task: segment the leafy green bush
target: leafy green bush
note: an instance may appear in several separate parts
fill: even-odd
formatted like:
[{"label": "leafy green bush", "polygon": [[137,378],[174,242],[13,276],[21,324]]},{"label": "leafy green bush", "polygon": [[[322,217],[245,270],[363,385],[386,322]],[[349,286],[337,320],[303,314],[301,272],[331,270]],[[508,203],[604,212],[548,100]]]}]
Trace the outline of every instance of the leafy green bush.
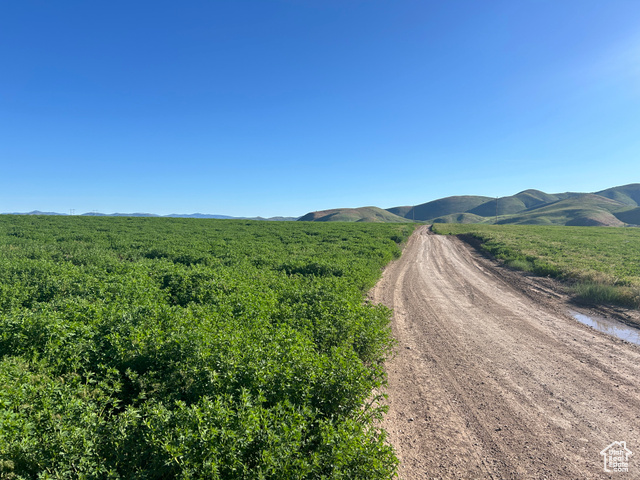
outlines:
[{"label": "leafy green bush", "polygon": [[591,282],[579,282],[572,286],[578,300],[586,303],[601,304],[610,304],[623,306],[633,308],[640,308],[640,291],[637,289],[632,289],[628,287],[617,286]]},{"label": "leafy green bush", "polygon": [[0,401],[0,478],[170,479],[221,478],[346,478],[377,479],[393,477],[398,462],[377,423],[384,409],[371,394],[386,381],[382,363],[390,352],[389,309],[364,303],[362,294],[375,284],[385,263],[400,255],[398,244],[405,240],[412,227],[386,224],[274,223],[183,219],[1,216],[0,221]]},{"label": "leafy green bush", "polygon": [[506,260],[505,264],[510,267],[517,270],[526,271],[533,271],[534,268],[534,264],[526,259],[517,258],[515,259]]}]

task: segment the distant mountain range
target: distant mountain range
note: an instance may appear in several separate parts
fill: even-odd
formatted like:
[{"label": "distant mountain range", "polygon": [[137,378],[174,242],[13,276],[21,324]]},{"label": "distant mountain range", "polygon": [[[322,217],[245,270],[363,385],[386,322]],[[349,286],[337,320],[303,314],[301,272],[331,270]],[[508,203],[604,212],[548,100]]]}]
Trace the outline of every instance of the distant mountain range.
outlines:
[{"label": "distant mountain range", "polygon": [[537,190],[526,190],[514,195],[500,198],[480,196],[454,196],[439,199],[418,205],[394,207],[384,210],[377,207],[349,208],[341,208],[308,213],[298,220],[305,221],[397,222],[417,221],[431,223],[478,223],[593,226],[611,226],[640,225],[640,184],[629,184],[592,193],[567,192],[556,194],[550,194]]},{"label": "distant mountain range", "polygon": [[[190,218],[213,219],[234,219],[251,220],[274,221],[294,221],[298,219],[298,217],[284,217],[280,216],[267,218],[259,217],[237,217],[222,215],[196,213],[192,214],[171,214],[162,216],[160,215],[149,213],[114,213],[108,214],[96,212],[89,212],[78,215],[81,216],[114,216],[137,217],[154,217],[177,218]],[[3,213],[3,215],[46,215],[69,216],[69,214],[52,212],[36,211],[21,213],[16,212],[12,213]]]}]

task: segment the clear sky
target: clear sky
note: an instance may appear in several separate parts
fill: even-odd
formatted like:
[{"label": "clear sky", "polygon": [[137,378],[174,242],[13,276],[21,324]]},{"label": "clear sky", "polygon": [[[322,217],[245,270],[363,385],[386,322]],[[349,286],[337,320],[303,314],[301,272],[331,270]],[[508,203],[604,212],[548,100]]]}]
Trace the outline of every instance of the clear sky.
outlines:
[{"label": "clear sky", "polygon": [[640,0],[415,0],[223,0],[192,1],[18,0],[0,5],[0,212],[30,211],[89,212],[213,213],[240,216],[295,216],[320,209],[374,205],[385,208],[424,202],[449,195],[472,194],[503,197],[531,187],[548,192],[591,191],[640,181]]}]

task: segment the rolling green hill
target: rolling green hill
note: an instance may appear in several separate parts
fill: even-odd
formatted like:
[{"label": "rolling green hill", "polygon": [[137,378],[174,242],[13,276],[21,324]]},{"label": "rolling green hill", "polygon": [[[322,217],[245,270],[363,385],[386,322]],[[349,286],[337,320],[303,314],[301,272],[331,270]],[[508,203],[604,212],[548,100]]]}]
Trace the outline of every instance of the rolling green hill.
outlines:
[{"label": "rolling green hill", "polygon": [[526,204],[521,200],[515,196],[505,197],[493,199],[480,205],[468,212],[483,217],[494,217],[497,215],[508,215],[520,212],[527,208]]},{"label": "rolling green hill", "polygon": [[407,217],[407,214],[411,212],[414,207],[412,206],[401,206],[399,207],[395,207],[387,209],[385,210],[396,215],[403,217],[408,218],[411,216]]},{"label": "rolling green hill", "polygon": [[405,218],[423,221],[428,221],[436,218],[458,213],[465,213],[469,212],[476,207],[490,201],[492,197],[474,196],[453,196],[432,201],[410,208],[404,216]]},{"label": "rolling green hill", "polygon": [[614,214],[619,220],[628,224],[640,225],[640,207],[635,207],[637,208],[632,208],[627,210],[619,211]]},{"label": "rolling green hill", "polygon": [[432,220],[433,223],[457,223],[461,224],[478,223],[486,223],[487,219],[478,215],[470,213],[461,213],[457,214],[453,214],[442,216]]},{"label": "rolling green hill", "polygon": [[623,186],[610,188],[596,193],[601,196],[619,201],[628,205],[636,207],[640,205],[640,184],[630,184]]},{"label": "rolling green hill", "polygon": [[640,184],[629,184],[592,193],[567,192],[551,194],[532,189],[526,190],[513,195],[498,198],[482,196],[453,196],[435,200],[415,206],[399,206],[383,210],[376,207],[367,207],[352,209],[337,209],[310,213],[299,219],[313,221],[363,221],[386,222],[418,221],[430,223],[480,223],[587,226],[622,226],[626,224],[636,225],[640,224]]},{"label": "rolling green hill", "polygon": [[523,202],[526,208],[532,208],[537,206],[544,205],[566,198],[571,194],[566,193],[564,194],[548,194],[538,190],[528,189],[513,196]]},{"label": "rolling green hill", "polygon": [[305,215],[298,220],[301,221],[319,221],[323,222],[330,221],[355,222],[370,222],[393,223],[407,223],[409,220],[377,207],[362,207],[360,208],[343,208],[312,212]]},{"label": "rolling green hill", "polygon": [[[416,219],[432,223],[496,223],[503,224],[566,225],[581,226],[621,226],[627,223],[637,224],[639,212],[627,211],[636,199],[640,200],[640,185],[630,185],[603,190],[604,195],[585,193],[572,193],[549,194],[536,190],[527,190],[512,196],[496,198],[462,196],[445,198],[415,207]],[[412,212],[411,208],[403,207],[405,218],[411,218]],[[481,198],[486,201],[469,208]],[[392,211],[399,209],[388,209]]]},{"label": "rolling green hill", "polygon": [[511,215],[498,220],[498,224],[524,224],[547,225],[594,226],[624,226],[622,222],[611,213],[626,207],[618,201],[592,194],[585,194],[580,196],[569,198],[531,209],[516,215]]}]

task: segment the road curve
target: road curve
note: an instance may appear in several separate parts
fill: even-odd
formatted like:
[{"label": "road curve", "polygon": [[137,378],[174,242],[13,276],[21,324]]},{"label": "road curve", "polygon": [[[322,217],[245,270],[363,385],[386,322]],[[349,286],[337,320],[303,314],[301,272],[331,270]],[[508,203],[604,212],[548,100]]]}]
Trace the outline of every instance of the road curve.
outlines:
[{"label": "road curve", "polygon": [[[394,308],[393,331],[398,343],[396,356],[387,364],[389,378],[388,395],[389,410],[383,425],[401,461],[400,479],[422,479],[640,479],[640,348],[593,330],[572,319],[554,294],[538,285],[517,283],[520,275],[493,264],[455,237],[431,235],[427,227],[419,227],[409,240],[401,258],[389,266],[371,294],[372,300]],[[635,455],[629,458],[629,473],[604,473],[601,451],[614,441],[623,441]]]}]

